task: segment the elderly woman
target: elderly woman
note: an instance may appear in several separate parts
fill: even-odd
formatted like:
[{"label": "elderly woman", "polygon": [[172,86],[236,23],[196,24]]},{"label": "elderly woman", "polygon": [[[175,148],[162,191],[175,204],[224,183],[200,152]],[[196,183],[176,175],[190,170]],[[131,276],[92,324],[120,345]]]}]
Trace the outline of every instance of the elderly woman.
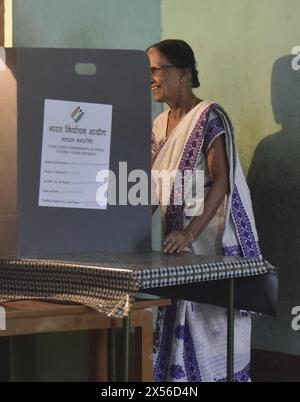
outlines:
[{"label": "elderly woman", "polygon": [[[181,40],[165,40],[152,46],[147,50],[151,67],[151,88],[155,101],[168,104],[169,108],[156,118],[153,125],[152,146],[153,172],[161,171],[170,172],[175,171],[183,177],[185,172],[189,171],[193,173],[190,184],[193,188],[196,184],[195,172],[203,170],[204,174],[204,191],[199,204],[202,208],[200,213],[191,214],[188,202],[176,203],[179,181],[174,179],[167,194],[168,202],[164,202],[166,195],[162,196],[162,186],[157,181],[157,192],[161,207],[153,213],[161,213],[161,225],[165,229],[164,250],[167,254],[189,250],[197,254],[260,257],[260,253],[249,192],[241,168],[233,136],[233,129],[227,114],[219,105],[211,101],[200,99],[193,94],[193,89],[200,86],[193,50],[187,43]],[[154,381],[226,381],[226,353],[227,323],[226,308],[200,304],[182,300],[173,300],[172,306],[160,310],[158,319],[157,346],[154,357]],[[235,319],[235,360],[234,365],[235,381],[249,381],[251,322],[251,318],[238,310]]]}]

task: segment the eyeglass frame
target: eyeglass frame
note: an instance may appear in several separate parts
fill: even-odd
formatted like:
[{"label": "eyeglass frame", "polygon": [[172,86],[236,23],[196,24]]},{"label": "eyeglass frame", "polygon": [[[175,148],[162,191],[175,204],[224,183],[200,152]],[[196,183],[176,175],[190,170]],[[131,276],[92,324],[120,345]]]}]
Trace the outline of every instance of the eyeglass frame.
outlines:
[{"label": "eyeglass frame", "polygon": [[150,67],[150,74],[153,75],[154,75],[165,68],[172,68],[170,67],[176,68],[176,66],[170,65],[162,65],[164,66],[156,67]]}]

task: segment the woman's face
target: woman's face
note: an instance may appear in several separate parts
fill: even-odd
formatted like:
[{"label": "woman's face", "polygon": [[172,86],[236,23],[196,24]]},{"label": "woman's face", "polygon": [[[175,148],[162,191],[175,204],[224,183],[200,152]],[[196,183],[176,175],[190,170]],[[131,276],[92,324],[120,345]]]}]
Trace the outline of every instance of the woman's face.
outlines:
[{"label": "woman's face", "polygon": [[166,57],[154,48],[150,48],[147,53],[150,61],[150,65],[151,69],[162,67],[162,68],[156,70],[151,73],[151,88],[153,96],[156,102],[163,102],[170,103],[175,102],[180,97],[181,87],[180,81],[182,77],[182,70],[172,66]]}]

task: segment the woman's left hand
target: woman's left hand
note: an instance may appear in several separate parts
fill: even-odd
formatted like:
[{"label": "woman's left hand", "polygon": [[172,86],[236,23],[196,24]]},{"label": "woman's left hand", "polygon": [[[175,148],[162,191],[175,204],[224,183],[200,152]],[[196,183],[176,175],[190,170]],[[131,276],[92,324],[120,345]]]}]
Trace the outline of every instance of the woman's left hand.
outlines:
[{"label": "woman's left hand", "polygon": [[188,232],[182,231],[172,231],[167,235],[163,244],[164,246],[164,252],[167,253],[172,253],[176,252],[179,253],[183,251],[184,251],[184,249],[192,244],[192,239]]}]

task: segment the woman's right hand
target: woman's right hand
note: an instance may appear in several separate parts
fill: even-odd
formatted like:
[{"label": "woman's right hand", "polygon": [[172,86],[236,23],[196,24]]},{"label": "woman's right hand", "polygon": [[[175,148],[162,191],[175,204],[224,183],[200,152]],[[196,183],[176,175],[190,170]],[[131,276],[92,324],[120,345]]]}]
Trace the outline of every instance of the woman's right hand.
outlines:
[{"label": "woman's right hand", "polygon": [[163,244],[164,246],[164,252],[167,253],[173,253],[177,252],[178,253],[182,252],[193,243],[193,237],[190,232],[188,232],[184,230],[180,231],[172,231],[167,235]]}]

